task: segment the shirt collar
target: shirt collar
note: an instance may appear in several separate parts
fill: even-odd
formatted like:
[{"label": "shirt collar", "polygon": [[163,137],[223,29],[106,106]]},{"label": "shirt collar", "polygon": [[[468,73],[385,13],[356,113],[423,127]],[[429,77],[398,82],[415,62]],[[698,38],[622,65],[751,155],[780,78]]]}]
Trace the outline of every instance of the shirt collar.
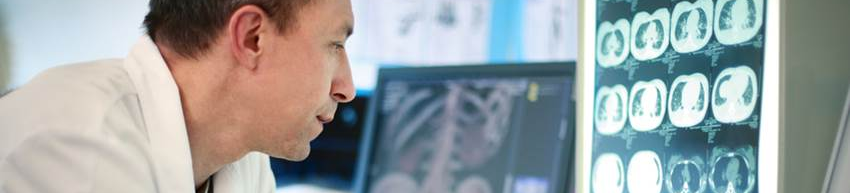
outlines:
[{"label": "shirt collar", "polygon": [[147,131],[150,144],[151,158],[158,192],[195,192],[194,179],[189,142],[178,88],[158,48],[149,36],[142,36],[133,47],[124,62],[124,66],[138,93],[145,127]]}]

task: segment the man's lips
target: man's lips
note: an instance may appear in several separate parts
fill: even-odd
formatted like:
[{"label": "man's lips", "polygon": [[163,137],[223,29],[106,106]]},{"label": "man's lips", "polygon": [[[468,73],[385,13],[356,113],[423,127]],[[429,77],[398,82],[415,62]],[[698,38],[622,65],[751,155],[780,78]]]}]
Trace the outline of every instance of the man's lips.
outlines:
[{"label": "man's lips", "polygon": [[330,123],[334,118],[335,113],[337,105],[334,103],[327,109],[321,109],[317,115],[316,118],[320,123],[325,124]]}]

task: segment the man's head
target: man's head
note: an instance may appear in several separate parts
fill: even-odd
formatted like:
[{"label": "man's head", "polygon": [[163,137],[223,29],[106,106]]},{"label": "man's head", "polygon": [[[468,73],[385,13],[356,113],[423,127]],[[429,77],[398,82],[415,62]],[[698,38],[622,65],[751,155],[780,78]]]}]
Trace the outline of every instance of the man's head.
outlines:
[{"label": "man's head", "polygon": [[195,58],[204,53],[218,37],[228,23],[232,13],[243,6],[252,5],[259,7],[269,15],[275,21],[278,28],[282,31],[291,30],[296,23],[295,17],[298,11],[312,1],[310,0],[204,0],[200,1],[184,0],[150,0],[150,11],[143,21],[149,36],[159,44],[167,45],[183,57]]},{"label": "man's head", "polygon": [[226,133],[242,142],[249,151],[258,151],[289,160],[303,160],[310,152],[309,142],[321,132],[322,124],[331,120],[338,103],[350,102],[355,95],[344,43],[354,28],[350,0],[151,0],[151,10],[144,20],[149,36],[156,42],[168,64],[180,89],[184,112],[190,130],[202,130]]}]

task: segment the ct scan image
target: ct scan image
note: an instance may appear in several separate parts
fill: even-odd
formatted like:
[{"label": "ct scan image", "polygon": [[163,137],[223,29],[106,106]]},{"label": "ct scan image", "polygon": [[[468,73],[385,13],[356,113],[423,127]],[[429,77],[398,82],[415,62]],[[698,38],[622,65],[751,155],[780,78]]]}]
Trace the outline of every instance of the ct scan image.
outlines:
[{"label": "ct scan image", "polygon": [[684,1],[677,3],[674,8],[671,20],[672,24],[671,32],[672,36],[671,43],[675,51],[681,53],[687,53],[699,50],[708,44],[713,34],[714,12],[714,4],[712,0],[699,0],[694,2]]},{"label": "ct scan image", "polygon": [[765,43],[765,0],[681,0],[661,1],[639,0],[597,0],[596,10],[594,104],[590,181],[590,191],[597,193],[758,193],[758,160]]}]

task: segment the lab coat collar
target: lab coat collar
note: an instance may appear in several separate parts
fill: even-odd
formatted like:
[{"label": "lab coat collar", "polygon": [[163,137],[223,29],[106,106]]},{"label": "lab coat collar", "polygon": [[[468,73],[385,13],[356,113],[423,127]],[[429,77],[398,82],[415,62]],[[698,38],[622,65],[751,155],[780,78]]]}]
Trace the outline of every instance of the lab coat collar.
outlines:
[{"label": "lab coat collar", "polygon": [[149,36],[142,36],[133,47],[124,62],[124,66],[137,91],[145,126],[147,130],[154,173],[158,192],[195,192],[190,147],[178,87],[156,45]]}]

